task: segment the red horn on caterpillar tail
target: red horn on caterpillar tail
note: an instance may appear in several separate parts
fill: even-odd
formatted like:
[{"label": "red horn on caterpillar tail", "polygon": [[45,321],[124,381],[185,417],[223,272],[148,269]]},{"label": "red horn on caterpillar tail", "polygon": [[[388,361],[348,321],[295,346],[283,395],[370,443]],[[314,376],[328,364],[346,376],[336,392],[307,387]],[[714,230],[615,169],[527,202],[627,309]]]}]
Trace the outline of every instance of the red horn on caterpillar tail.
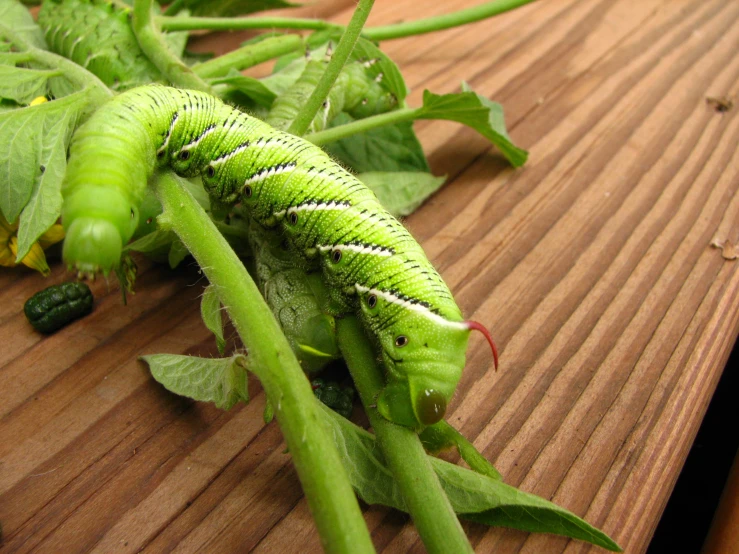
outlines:
[{"label": "red horn on caterpillar tail", "polygon": [[497,348],[493,339],[490,333],[485,326],[480,323],[475,321],[468,320],[464,322],[470,330],[476,330],[482,333],[488,342],[491,348],[494,360],[495,369],[497,372],[498,366],[498,355]]}]

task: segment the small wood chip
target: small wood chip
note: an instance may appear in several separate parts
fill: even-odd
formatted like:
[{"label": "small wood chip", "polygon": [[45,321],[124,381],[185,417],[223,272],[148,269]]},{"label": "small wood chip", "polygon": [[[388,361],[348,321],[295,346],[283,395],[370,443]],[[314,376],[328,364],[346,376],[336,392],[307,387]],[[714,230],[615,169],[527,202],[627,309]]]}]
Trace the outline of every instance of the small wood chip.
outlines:
[{"label": "small wood chip", "polygon": [[722,249],[722,257],[727,260],[731,261],[735,260],[739,258],[739,250],[737,249],[737,245],[732,244],[730,240],[726,239],[722,241],[719,239],[715,239],[711,242],[711,246]]},{"label": "small wood chip", "polygon": [[718,113],[724,113],[730,111],[733,107],[733,98],[726,96],[722,97],[707,97],[706,102],[715,109]]}]

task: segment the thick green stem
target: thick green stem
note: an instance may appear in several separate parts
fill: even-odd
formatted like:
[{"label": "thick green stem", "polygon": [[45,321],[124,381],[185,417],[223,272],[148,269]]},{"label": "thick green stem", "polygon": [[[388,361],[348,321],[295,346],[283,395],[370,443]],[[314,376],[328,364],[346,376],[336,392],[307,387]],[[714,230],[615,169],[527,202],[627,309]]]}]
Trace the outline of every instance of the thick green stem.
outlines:
[{"label": "thick green stem", "polygon": [[[423,19],[395,24],[365,28],[362,35],[372,40],[390,40],[432,32],[479,21],[512,10],[535,0],[495,0],[481,5],[451,13]],[[228,18],[166,16],[161,16],[156,19],[163,30],[170,31],[199,30],[218,30],[222,31],[250,29],[292,29],[315,30],[330,28],[341,28],[340,26],[319,20],[298,18],[268,17]]]},{"label": "thick green stem", "polygon": [[474,552],[428,458],[415,431],[397,425],[383,418],[372,405],[385,383],[375,361],[375,356],[357,318],[352,316],[338,320],[337,329],[340,346],[388,466],[403,495],[411,515],[427,551],[433,554]]},{"label": "thick green stem", "polygon": [[379,26],[366,29],[362,35],[369,39],[377,41],[388,40],[428,33],[476,22],[509,11],[535,0],[495,0],[481,5],[451,13],[417,20],[384,26]]},{"label": "thick green stem", "polygon": [[368,131],[375,128],[407,121],[412,121],[418,118],[422,108],[404,108],[364,118],[342,125],[307,135],[303,138],[317,145],[322,145],[339,140],[343,138]]},{"label": "thick green stem", "polygon": [[176,31],[201,30],[227,31],[257,29],[283,29],[306,30],[319,30],[333,28],[341,29],[342,26],[321,20],[296,18],[274,17],[218,18],[214,17],[159,16],[155,18],[161,29],[169,32]]},{"label": "thick green stem", "polygon": [[365,22],[373,6],[374,0],[360,0],[358,5],[329,62],[317,85],[291,124],[287,131],[298,136],[304,135],[327,96],[353,49],[359,37]]},{"label": "thick green stem", "polygon": [[155,191],[165,210],[160,222],[174,231],[187,247],[217,291],[220,299],[249,352],[250,364],[262,384],[282,430],[326,551],[340,553],[374,552],[373,547],[357,501],[333,441],[317,411],[319,407],[309,384],[271,312],[242,264],[199,204],[171,173],[162,173],[155,181]]},{"label": "thick green stem", "polygon": [[212,93],[210,86],[198,76],[176,56],[170,51],[159,30],[155,27],[152,17],[152,0],[134,0],[132,29],[142,50],[152,62],[172,84],[182,87]]},{"label": "thick green stem", "polygon": [[300,36],[293,34],[280,35],[282,36],[271,37],[254,44],[249,44],[223,55],[196,65],[192,69],[199,76],[203,78],[212,78],[226,75],[231,69],[242,70],[274,58],[303,48],[305,43]]}]

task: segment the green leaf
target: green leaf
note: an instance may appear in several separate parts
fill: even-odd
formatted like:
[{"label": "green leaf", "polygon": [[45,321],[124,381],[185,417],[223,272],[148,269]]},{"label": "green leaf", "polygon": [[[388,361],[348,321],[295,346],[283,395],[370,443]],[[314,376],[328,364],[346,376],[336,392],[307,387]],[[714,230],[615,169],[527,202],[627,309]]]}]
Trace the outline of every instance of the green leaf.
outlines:
[{"label": "green leaf", "polygon": [[57,70],[45,70],[21,68],[4,65],[0,65],[0,98],[9,99],[24,105],[28,104],[37,97],[46,96],[48,89],[48,81],[51,77],[60,76],[64,72]]},{"label": "green leaf", "polygon": [[201,316],[206,327],[215,335],[217,347],[220,354],[223,355],[225,348],[225,342],[223,330],[221,303],[215,288],[212,284],[206,287],[201,300]]},{"label": "green leaf", "polygon": [[279,57],[276,63],[273,74],[259,80],[261,83],[277,96],[283,94],[288,88],[294,84],[306,68],[308,60],[303,53],[298,52]]},{"label": "green leaf", "polygon": [[538,496],[521,491],[498,480],[434,459],[432,464],[455,510],[461,517],[491,526],[496,525],[514,528],[530,532],[551,533],[586,541],[612,551],[621,551],[620,547],[604,533],[586,522],[574,514]]},{"label": "green leaf", "polygon": [[505,126],[502,106],[472,91],[463,83],[463,92],[450,94],[438,95],[425,89],[423,99],[423,106],[417,116],[418,119],[438,119],[455,121],[473,128],[493,143],[515,168],[524,164],[528,156],[526,151],[515,146],[508,135]]},{"label": "green leaf", "polygon": [[343,464],[348,474],[350,482],[360,498],[370,504],[380,504],[392,507],[403,511],[408,511],[404,499],[387,466],[382,452],[373,435],[355,425],[326,406],[321,404],[322,409],[319,413],[323,422],[333,434]]},{"label": "green leaf", "polygon": [[[618,545],[604,533],[570,512],[534,495],[520,491],[502,481],[435,458],[431,458],[432,465],[455,511],[462,517],[488,525],[502,525],[528,531],[558,534],[586,541],[612,551],[620,551]],[[323,406],[320,412],[322,421],[330,428],[351,483],[360,497],[369,504],[380,504],[407,511],[404,501],[373,435]]]},{"label": "green leaf", "polygon": [[385,89],[394,94],[398,101],[398,105],[402,105],[408,93],[408,88],[397,65],[383,52],[372,42],[361,37],[357,42],[352,52],[351,59],[363,61],[373,59],[379,60],[366,70],[372,78],[376,78],[382,73],[381,84]]},{"label": "green leaf", "polygon": [[172,53],[181,58],[183,57],[190,33],[186,31],[177,31],[179,32],[162,33],[165,42]]},{"label": "green leaf", "polygon": [[170,391],[199,401],[214,402],[218,408],[228,410],[240,401],[247,403],[249,399],[247,386],[246,357],[240,353],[228,358],[212,359],[170,354],[155,354],[140,357],[148,364],[154,379]]},{"label": "green leaf", "polygon": [[137,251],[149,255],[153,254],[158,255],[163,252],[168,254],[170,248],[173,243],[179,240],[174,232],[164,229],[157,229],[130,243],[123,249],[127,251]]},{"label": "green leaf", "polygon": [[209,82],[215,85],[224,84],[229,85],[234,89],[251,99],[259,105],[268,108],[271,106],[277,94],[261,81],[252,77],[244,75],[232,68],[226,76],[213,79]]},{"label": "green leaf", "polygon": [[43,137],[58,137],[54,140],[44,140],[41,147],[41,165],[44,169],[38,179],[34,180],[33,188],[30,199],[21,212],[18,234],[17,260],[23,259],[37,239],[57,221],[61,213],[62,203],[61,187],[66,169],[66,158],[67,148],[78,117],[78,112],[70,110],[58,118],[46,118],[44,124]]},{"label": "green leaf", "polygon": [[299,5],[281,0],[185,0],[182,7],[191,11],[191,15],[196,16],[228,17],[253,13],[266,10],[294,7]]},{"label": "green leaf", "polygon": [[189,252],[184,244],[179,240],[172,242],[169,252],[168,257],[168,262],[171,269],[176,268],[189,254]]},{"label": "green leaf", "polygon": [[[313,33],[305,40],[310,54],[307,58],[302,52],[293,52],[280,57],[275,64],[273,74],[260,80],[278,95],[282,94],[288,87],[294,83],[306,67],[308,59],[317,60],[325,58],[328,43],[331,42],[335,45],[341,37],[343,29],[324,29]],[[350,60],[359,61],[378,60],[366,70],[368,75],[372,78],[376,78],[382,73],[381,86],[396,96],[398,104],[402,104],[408,92],[407,86],[397,65],[371,41],[360,37],[351,54]]]},{"label": "green leaf", "polygon": [[397,217],[408,215],[412,213],[432,194],[442,186],[445,181],[445,177],[437,177],[430,173],[424,172],[367,172],[356,175],[360,180],[376,194],[381,204],[392,214]]},{"label": "green leaf", "polygon": [[34,111],[38,106],[0,113],[0,182],[4,183],[0,190],[0,211],[8,222],[15,222],[32,194],[34,181],[39,178],[40,170],[37,162],[38,154],[35,146],[42,138],[41,132],[43,128],[44,114]]},{"label": "green leaf", "polygon": [[[47,222],[50,217],[48,209],[55,201],[50,200],[56,195],[55,191],[60,185],[66,164],[66,152],[71,132],[81,112],[87,105],[88,99],[85,90],[72,95],[38,105],[0,112],[0,182],[4,184],[0,189],[0,210],[9,222],[15,221],[36,191],[37,200],[41,205],[32,208],[29,217],[43,215],[45,222],[21,221],[22,225],[28,226],[29,236],[33,234],[30,229],[48,228]],[[47,196],[46,191],[39,192],[41,185],[54,189]]]},{"label": "green leaf", "polygon": [[[430,172],[429,166],[422,148],[413,130],[412,122],[404,122],[392,125],[388,125],[370,130],[364,133],[353,135],[327,145],[324,147],[332,156],[351,168],[357,173],[362,173],[378,171],[413,171]],[[342,113],[332,121],[332,127],[354,121],[349,115]]]},{"label": "green leaf", "polygon": [[502,477],[495,467],[457,430],[443,419],[437,423],[424,429],[419,436],[426,451],[432,454],[436,454],[448,448],[456,448],[460,455],[474,471],[497,480],[502,480]]},{"label": "green leaf", "polygon": [[295,51],[279,57],[275,63],[272,74],[260,80],[264,84],[278,96],[284,93],[288,88],[294,84],[306,68],[308,62],[312,60],[325,60],[329,42],[335,45],[341,37],[343,29],[338,29],[326,29],[317,31],[306,37],[306,51]]},{"label": "green leaf", "polygon": [[36,47],[43,49],[47,49],[43,34],[41,30],[34,21],[29,11],[19,2],[15,0],[2,0],[0,3],[0,22],[20,35]]}]

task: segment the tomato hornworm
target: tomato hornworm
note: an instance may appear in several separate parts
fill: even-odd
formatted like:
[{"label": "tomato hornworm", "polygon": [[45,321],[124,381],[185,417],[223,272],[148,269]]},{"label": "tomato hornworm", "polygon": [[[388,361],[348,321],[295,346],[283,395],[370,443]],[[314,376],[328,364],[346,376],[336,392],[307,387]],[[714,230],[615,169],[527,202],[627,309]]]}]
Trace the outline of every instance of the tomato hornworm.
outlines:
[{"label": "tomato hornworm", "polygon": [[470,329],[482,330],[496,353],[490,334],[478,323],[464,320],[446,284],[407,230],[381,206],[374,194],[315,145],[276,129],[225,104],[206,93],[148,85],[125,92],[105,104],[79,128],[72,141],[64,194],[63,222],[67,231],[63,257],[82,271],[111,270],[119,261],[122,247],[136,228],[140,201],[150,176],[157,167],[169,167],[182,176],[199,175],[212,199],[227,204],[239,202],[252,219],[283,237],[298,265],[320,269],[335,314],[355,312],[380,351],[388,382],[376,402],[382,416],[402,425],[418,428],[440,420],[461,376]]}]

